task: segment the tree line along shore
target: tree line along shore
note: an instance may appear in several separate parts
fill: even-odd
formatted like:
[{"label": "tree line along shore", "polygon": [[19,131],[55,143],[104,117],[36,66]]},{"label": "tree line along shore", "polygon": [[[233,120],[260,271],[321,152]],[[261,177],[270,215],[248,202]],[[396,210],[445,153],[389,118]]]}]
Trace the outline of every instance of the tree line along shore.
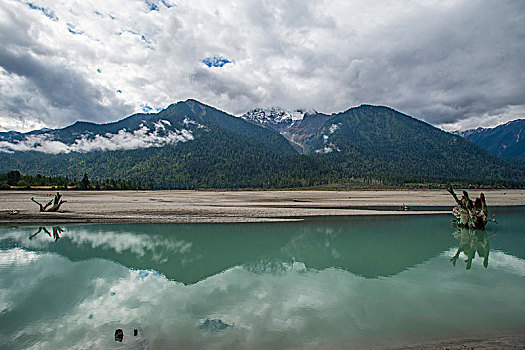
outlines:
[{"label": "tree line along shore", "polygon": [[293,186],[289,183],[261,185],[257,186],[243,185],[230,186],[226,180],[222,185],[214,186],[194,184],[182,185],[176,187],[159,185],[152,182],[144,182],[125,179],[93,179],[85,173],[81,179],[58,176],[47,176],[39,174],[33,175],[23,175],[19,170],[14,170],[0,175],[0,190],[23,190],[27,189],[40,190],[176,190],[284,190],[291,189],[314,190],[348,190],[371,189],[444,189],[451,187],[455,188],[478,189],[525,189],[525,182],[497,179],[493,180],[432,178],[412,176],[403,176],[405,177],[387,175],[354,177],[333,179],[333,182],[317,183],[298,183]]},{"label": "tree line along shore", "polygon": [[40,174],[34,176],[30,175],[23,175],[18,171],[11,171],[4,174],[0,174],[0,190],[30,189],[41,190],[128,190],[149,190],[153,189],[151,184],[145,185],[140,182],[118,179],[90,180],[86,173],[80,181],[75,178],[71,179],[67,177],[44,176]]}]

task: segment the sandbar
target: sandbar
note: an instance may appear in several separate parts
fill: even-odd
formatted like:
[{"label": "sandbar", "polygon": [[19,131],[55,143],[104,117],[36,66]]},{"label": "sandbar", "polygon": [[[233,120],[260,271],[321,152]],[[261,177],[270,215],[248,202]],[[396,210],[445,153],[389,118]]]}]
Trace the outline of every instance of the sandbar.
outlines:
[{"label": "sandbar", "polygon": [[[38,206],[31,201],[32,196],[41,203],[51,200],[57,191],[24,190],[26,191],[0,191],[0,224],[73,223],[224,223],[247,222],[290,221],[316,216],[449,214],[455,204],[453,198],[444,190],[338,191],[65,191],[61,192],[66,203],[56,213],[40,212]],[[493,206],[516,206],[525,205],[525,190],[492,190],[484,191],[489,208]],[[472,199],[479,195],[480,190],[473,190],[468,192]],[[410,210],[402,210],[401,206],[409,206]]]}]

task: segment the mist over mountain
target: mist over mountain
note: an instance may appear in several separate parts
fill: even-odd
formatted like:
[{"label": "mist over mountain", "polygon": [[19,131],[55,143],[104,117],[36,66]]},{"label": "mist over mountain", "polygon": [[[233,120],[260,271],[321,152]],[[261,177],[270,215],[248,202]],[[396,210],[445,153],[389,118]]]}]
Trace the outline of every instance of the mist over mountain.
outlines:
[{"label": "mist over mountain", "polygon": [[386,185],[402,186],[407,181],[435,181],[446,182],[460,179],[471,180],[519,182],[525,177],[522,170],[459,136],[445,132],[428,124],[387,107],[367,105],[351,108],[343,112],[330,115],[304,110],[287,111],[280,108],[256,109],[248,112],[239,118],[194,100],[187,100],[172,105],[157,113],[132,115],[114,123],[100,124],[78,122],[62,129],[46,129],[25,133],[10,132],[0,133],[0,173],[18,169],[23,173],[73,177],[80,178],[85,173],[95,179],[117,178],[153,184],[154,188],[282,188],[320,186],[341,186],[357,178],[375,179]]}]

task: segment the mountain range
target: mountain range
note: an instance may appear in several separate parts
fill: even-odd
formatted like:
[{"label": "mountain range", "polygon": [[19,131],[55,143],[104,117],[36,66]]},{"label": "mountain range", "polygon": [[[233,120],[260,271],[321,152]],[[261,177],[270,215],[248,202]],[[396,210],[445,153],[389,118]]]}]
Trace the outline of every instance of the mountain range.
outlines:
[{"label": "mountain range", "polygon": [[81,178],[85,172],[93,179],[117,178],[153,184],[154,188],[177,189],[214,188],[255,188],[344,187],[356,182],[394,186],[403,186],[406,182],[443,183],[458,181],[476,181],[487,184],[519,184],[525,177],[523,168],[489,152],[460,136],[445,132],[426,123],[384,106],[361,105],[339,113],[329,115],[310,110],[287,111],[281,108],[255,109],[237,117],[192,99],[176,103],[157,113],[132,115],[116,122],[104,124],[78,122],[61,129],[44,129],[27,133],[9,132],[0,133],[0,172],[18,170],[26,174],[37,174]]},{"label": "mountain range", "polygon": [[519,162],[523,162],[525,159],[525,119],[518,119],[498,126],[493,128],[478,128],[460,132],[459,135],[487,150],[497,156],[510,161]]}]

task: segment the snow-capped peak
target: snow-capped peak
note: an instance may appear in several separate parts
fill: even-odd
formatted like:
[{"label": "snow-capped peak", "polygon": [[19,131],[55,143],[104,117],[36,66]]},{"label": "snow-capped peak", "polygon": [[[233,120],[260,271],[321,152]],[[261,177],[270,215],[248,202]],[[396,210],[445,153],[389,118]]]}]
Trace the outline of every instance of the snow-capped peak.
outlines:
[{"label": "snow-capped peak", "polygon": [[249,121],[254,121],[263,124],[268,123],[283,124],[290,124],[298,120],[302,120],[306,114],[313,114],[318,113],[314,110],[297,109],[295,110],[286,110],[280,107],[272,107],[268,108],[257,108],[249,111],[240,117]]},{"label": "snow-capped peak", "polygon": [[487,128],[479,127],[475,129],[471,129],[460,131],[455,131],[451,133],[457,135],[458,135],[465,138],[469,137],[469,136],[484,132],[485,131],[490,130]]}]

